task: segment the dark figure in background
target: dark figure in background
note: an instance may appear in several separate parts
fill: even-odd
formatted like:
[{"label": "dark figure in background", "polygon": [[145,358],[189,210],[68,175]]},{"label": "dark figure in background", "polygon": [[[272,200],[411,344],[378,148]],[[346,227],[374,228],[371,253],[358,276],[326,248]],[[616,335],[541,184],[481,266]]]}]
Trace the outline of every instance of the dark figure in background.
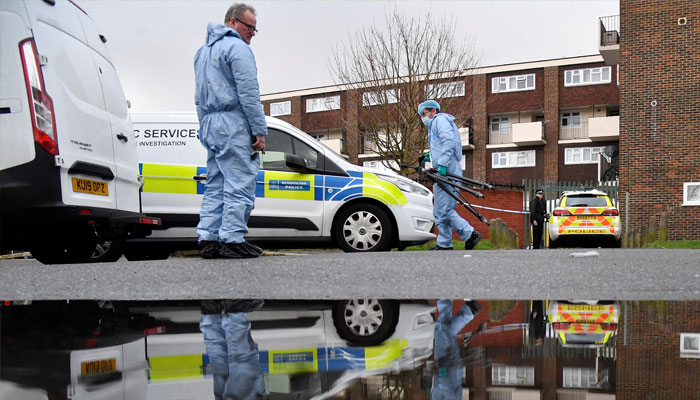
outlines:
[{"label": "dark figure in background", "polygon": [[546,327],[544,317],[543,307],[543,303],[540,299],[533,302],[530,318],[530,336],[533,340],[535,345],[539,346],[543,343],[543,339],[545,335],[545,329]]},{"label": "dark figure in background", "polygon": [[539,249],[541,245],[544,228],[544,219],[547,211],[546,207],[546,203],[544,199],[544,193],[542,189],[538,189],[536,192],[536,196],[530,202],[530,218],[532,226],[533,238],[533,249]]}]

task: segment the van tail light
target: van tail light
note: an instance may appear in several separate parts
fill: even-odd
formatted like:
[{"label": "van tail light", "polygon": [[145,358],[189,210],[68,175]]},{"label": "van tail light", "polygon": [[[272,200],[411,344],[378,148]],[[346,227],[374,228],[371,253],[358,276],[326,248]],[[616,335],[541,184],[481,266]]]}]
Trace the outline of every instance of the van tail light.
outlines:
[{"label": "van tail light", "polygon": [[555,216],[570,216],[572,215],[570,211],[563,209],[556,209],[558,210],[554,210],[552,214]]},{"label": "van tail light", "polygon": [[619,211],[616,209],[610,209],[603,211],[602,215],[605,216],[617,216],[619,215]]},{"label": "van tail light", "polygon": [[58,155],[58,150],[56,135],[54,110],[52,100],[45,90],[43,79],[39,63],[39,58],[33,39],[26,39],[19,44],[30,106],[31,117],[35,141],[46,151],[52,155]]},{"label": "van tail light", "polygon": [[570,325],[570,323],[566,322],[556,322],[552,324],[552,326],[553,328],[559,330],[568,329]]}]

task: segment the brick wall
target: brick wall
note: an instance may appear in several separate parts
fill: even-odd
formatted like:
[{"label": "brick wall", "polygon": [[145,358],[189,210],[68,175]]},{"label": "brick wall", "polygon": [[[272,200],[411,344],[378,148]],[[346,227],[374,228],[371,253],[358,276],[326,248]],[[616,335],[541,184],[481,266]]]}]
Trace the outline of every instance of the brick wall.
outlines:
[{"label": "brick wall", "polygon": [[[622,214],[629,213],[630,228],[635,228],[648,223],[650,216],[659,216],[664,211],[669,211],[670,239],[700,239],[700,206],[682,206],[683,182],[700,182],[700,89],[700,8],[696,0],[658,1],[620,1],[620,78],[620,196],[629,191],[630,203],[628,211],[622,201]],[[687,25],[679,26],[679,17],[687,17]],[[655,107],[651,105],[652,100],[657,102]]]},{"label": "brick wall", "polygon": [[[487,182],[494,184],[501,184],[505,185],[512,184],[522,184],[523,179],[542,179],[545,174],[545,154],[543,146],[534,146],[530,147],[506,148],[488,149],[486,152],[486,160],[488,166],[487,175]],[[535,167],[501,168],[491,168],[492,162],[492,154],[500,152],[525,151],[535,150]]]},{"label": "brick wall", "polygon": [[617,66],[611,66],[611,83],[606,84],[564,87],[565,71],[570,70],[601,67],[606,65],[603,63],[592,63],[594,64],[573,65],[559,68],[558,84],[560,96],[560,108],[567,108],[596,105],[619,104],[619,89],[617,83]]},{"label": "brick wall", "polygon": [[[343,127],[343,108],[347,106],[347,96],[342,92],[330,92],[330,93],[301,97],[301,129],[305,131],[313,131],[331,128],[338,128]],[[340,110],[335,110],[307,113],[306,110],[306,100],[315,98],[335,96],[336,95],[340,95]]]},{"label": "brick wall", "polygon": [[[680,358],[680,333],[700,333],[700,302],[664,302],[665,310],[659,310],[658,302],[627,302],[623,304],[627,311],[627,326],[624,325],[625,318],[620,318],[617,340],[617,399],[623,400],[634,399],[700,399],[700,359],[692,359]],[[625,332],[627,337],[627,346],[623,345]]]},{"label": "brick wall", "polygon": [[[528,70],[490,74],[486,75],[486,85],[488,109],[489,114],[537,110],[542,110],[544,106],[544,69],[533,69]],[[504,77],[516,75],[523,75],[535,73],[535,90],[520,91],[501,93],[492,93],[491,87],[492,78],[499,77]]]},{"label": "brick wall", "polygon": [[596,181],[598,178],[598,164],[575,164],[565,165],[565,159],[566,149],[569,148],[592,147],[604,147],[608,145],[617,145],[617,141],[611,141],[607,142],[600,142],[571,144],[560,144],[558,157],[559,157],[558,165],[559,171],[559,181],[568,182],[578,181],[582,182],[591,180]]},{"label": "brick wall", "polygon": [[546,124],[545,127],[545,139],[547,143],[545,146],[544,165],[544,180],[547,182],[557,182],[559,179],[558,172],[559,148],[557,144],[559,136],[559,78],[558,67],[546,67],[544,73],[544,83],[545,87],[544,100],[544,111]]},{"label": "brick wall", "polygon": [[487,97],[487,84],[485,75],[477,75],[474,79],[474,91],[472,96],[473,136],[475,150],[473,152],[473,167],[471,175],[473,178],[482,181],[486,179],[486,146],[488,143],[488,120],[487,105],[486,101]]}]

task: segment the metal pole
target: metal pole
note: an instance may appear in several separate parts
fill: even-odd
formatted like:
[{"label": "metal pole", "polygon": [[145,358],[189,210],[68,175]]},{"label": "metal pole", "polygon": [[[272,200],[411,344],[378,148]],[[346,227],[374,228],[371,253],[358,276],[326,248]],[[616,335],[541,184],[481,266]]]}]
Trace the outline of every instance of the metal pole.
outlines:
[{"label": "metal pole", "polygon": [[629,234],[629,215],[630,211],[629,210],[629,190],[627,190],[625,194],[626,194],[625,205],[625,234]]}]

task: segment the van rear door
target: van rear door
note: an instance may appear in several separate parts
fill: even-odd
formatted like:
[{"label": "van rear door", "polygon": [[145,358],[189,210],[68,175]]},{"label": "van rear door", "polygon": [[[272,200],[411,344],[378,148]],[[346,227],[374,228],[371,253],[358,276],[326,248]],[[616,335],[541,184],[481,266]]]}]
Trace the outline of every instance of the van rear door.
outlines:
[{"label": "van rear door", "polygon": [[94,52],[92,53],[102,87],[105,111],[111,127],[111,138],[116,169],[115,176],[116,205],[118,209],[135,212],[140,212],[139,198],[138,194],[140,186],[136,144],[126,100],[117,73],[105,44],[107,39],[99,33],[94,22],[85,13],[78,13],[85,33],[88,45]]},{"label": "van rear door", "polygon": [[98,71],[93,60],[93,53],[88,46],[79,15],[83,12],[68,1],[56,1],[54,5],[39,1],[26,1],[26,5],[40,60],[46,91],[53,99],[58,150],[62,163],[60,167],[61,195],[64,204],[112,209],[117,207],[117,189],[115,182],[116,169],[110,121],[105,112],[105,101]]}]

